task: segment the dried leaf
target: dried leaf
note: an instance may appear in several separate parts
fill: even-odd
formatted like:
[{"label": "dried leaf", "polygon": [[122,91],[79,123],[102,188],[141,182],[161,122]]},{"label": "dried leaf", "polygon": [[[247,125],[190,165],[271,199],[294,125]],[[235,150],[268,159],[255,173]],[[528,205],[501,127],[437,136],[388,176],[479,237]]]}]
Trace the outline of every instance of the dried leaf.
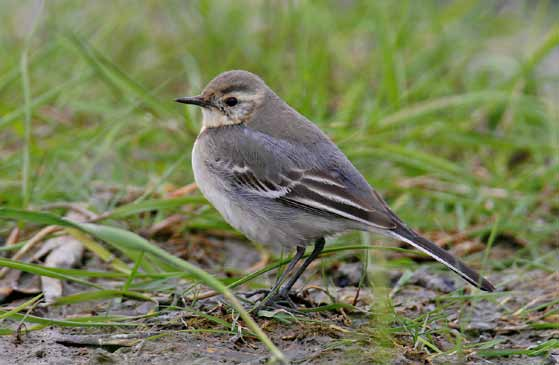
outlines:
[{"label": "dried leaf", "polygon": [[[61,236],[48,240],[42,248],[51,248],[50,252],[45,260],[45,266],[55,268],[70,268],[76,266],[81,260],[84,249],[82,243],[71,236]],[[47,303],[51,303],[61,296],[63,291],[62,283],[60,280],[42,276],[41,278],[42,288]]]}]

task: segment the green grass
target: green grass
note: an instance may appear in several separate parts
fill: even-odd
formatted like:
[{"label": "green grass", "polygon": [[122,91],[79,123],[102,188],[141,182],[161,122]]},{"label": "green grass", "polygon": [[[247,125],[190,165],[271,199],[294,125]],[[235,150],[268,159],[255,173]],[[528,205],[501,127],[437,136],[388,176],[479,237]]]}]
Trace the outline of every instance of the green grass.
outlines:
[{"label": "green grass", "polygon": [[[472,230],[468,237],[486,243],[487,250],[470,258],[481,263],[486,274],[506,269],[558,268],[557,255],[548,252],[559,239],[559,71],[553,66],[559,63],[559,8],[555,2],[411,1],[296,2],[216,1],[116,2],[109,7],[103,2],[78,3],[65,0],[46,3],[42,10],[31,2],[7,1],[0,13],[0,206],[11,209],[36,209],[54,202],[87,202],[89,210],[106,215],[98,227],[117,226],[134,233],[179,211],[186,204],[195,208],[182,228],[184,235],[208,229],[232,231],[200,195],[164,200],[160,195],[168,185],[181,186],[194,181],[189,163],[191,148],[200,125],[200,111],[173,103],[176,97],[195,94],[216,74],[229,69],[246,69],[261,75],[280,96],[326,131],[407,223],[423,232]],[[122,282],[122,291],[97,286],[98,296],[149,295],[148,285],[177,276],[178,269],[199,270],[191,264],[164,257],[151,242],[142,243],[146,257],[139,263],[137,247],[125,246],[136,239],[129,236],[111,248],[119,247],[128,267],[114,262],[108,275]],[[432,341],[426,327],[438,317],[406,319],[393,312],[393,318],[377,323],[380,327],[395,324],[388,332],[408,331],[416,346],[434,354],[442,350]],[[49,269],[23,263],[23,268],[36,274],[86,282],[95,277],[95,272]],[[489,259],[491,251],[505,235],[528,244],[502,262]],[[181,277],[194,282],[212,283],[223,292],[223,285],[260,277],[271,266],[256,274],[227,280],[197,271]],[[518,354],[536,356],[557,345],[549,341],[539,347],[507,351],[484,349],[478,354],[490,357]],[[369,244],[353,234],[335,239],[350,246],[334,246],[328,254],[338,257]],[[53,222],[22,214],[15,221],[25,231],[25,241],[41,226]],[[129,204],[116,206],[119,198],[126,195],[128,186],[137,188],[143,193]],[[437,331],[460,351],[472,350],[444,328]],[[116,186],[116,192],[109,200],[100,198],[98,186]],[[15,220],[0,221],[0,238],[7,238]],[[2,257],[0,266],[16,267],[16,262]],[[415,265],[383,263],[407,271]],[[369,343],[364,334],[350,343]],[[485,297],[475,294],[462,300],[480,300]],[[87,246],[101,257],[102,247]],[[389,335],[379,332],[370,338],[382,339]],[[442,314],[446,300],[438,302]],[[82,296],[65,300],[89,300]],[[0,255],[9,251],[0,246]]]}]

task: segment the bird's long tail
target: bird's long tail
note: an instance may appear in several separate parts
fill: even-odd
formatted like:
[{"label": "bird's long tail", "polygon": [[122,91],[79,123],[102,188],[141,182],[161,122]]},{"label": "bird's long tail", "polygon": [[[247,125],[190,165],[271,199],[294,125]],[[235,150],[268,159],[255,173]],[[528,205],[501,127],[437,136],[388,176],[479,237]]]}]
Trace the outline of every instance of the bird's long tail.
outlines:
[{"label": "bird's long tail", "polygon": [[490,292],[495,291],[495,287],[487,280],[478,273],[456,258],[448,252],[415,232],[401,223],[396,228],[391,230],[391,235],[415,247],[421,251],[427,254],[448,267],[459,275],[468,282],[481,289]]}]

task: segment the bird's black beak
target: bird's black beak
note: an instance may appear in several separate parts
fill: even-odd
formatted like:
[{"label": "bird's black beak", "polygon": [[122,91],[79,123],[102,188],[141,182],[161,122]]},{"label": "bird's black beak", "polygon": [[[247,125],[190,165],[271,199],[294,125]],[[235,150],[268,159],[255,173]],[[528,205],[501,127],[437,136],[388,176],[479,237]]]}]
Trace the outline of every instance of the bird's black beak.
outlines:
[{"label": "bird's black beak", "polygon": [[204,108],[208,108],[212,106],[209,102],[208,102],[201,96],[196,96],[192,97],[182,97],[174,100],[177,102],[185,104],[190,104],[199,106]]}]

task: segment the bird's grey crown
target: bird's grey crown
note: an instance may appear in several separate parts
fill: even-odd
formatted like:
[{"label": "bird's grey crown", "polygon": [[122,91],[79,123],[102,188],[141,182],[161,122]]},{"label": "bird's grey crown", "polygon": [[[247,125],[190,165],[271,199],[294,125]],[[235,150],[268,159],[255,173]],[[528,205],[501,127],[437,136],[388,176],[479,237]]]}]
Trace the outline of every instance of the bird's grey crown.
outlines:
[{"label": "bird's grey crown", "polygon": [[202,93],[203,94],[219,93],[224,94],[234,91],[242,91],[262,89],[267,87],[263,80],[258,76],[250,72],[242,70],[232,70],[220,74],[210,81]]}]

